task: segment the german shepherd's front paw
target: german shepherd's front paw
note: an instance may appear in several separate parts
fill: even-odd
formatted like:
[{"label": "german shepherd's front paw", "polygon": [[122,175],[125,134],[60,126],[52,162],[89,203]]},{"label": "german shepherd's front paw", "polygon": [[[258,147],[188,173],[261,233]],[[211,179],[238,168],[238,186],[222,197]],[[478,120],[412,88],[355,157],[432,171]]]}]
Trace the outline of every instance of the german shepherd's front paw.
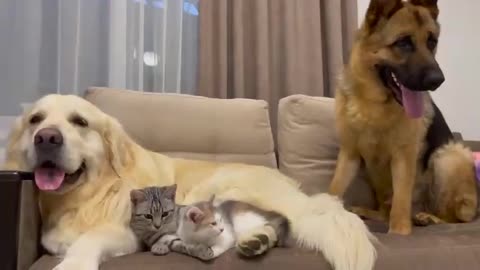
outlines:
[{"label": "german shepherd's front paw", "polygon": [[389,234],[395,234],[402,235],[407,236],[405,235],[410,235],[412,230],[412,224],[410,220],[402,221],[404,220],[395,222],[390,221],[389,232]]}]

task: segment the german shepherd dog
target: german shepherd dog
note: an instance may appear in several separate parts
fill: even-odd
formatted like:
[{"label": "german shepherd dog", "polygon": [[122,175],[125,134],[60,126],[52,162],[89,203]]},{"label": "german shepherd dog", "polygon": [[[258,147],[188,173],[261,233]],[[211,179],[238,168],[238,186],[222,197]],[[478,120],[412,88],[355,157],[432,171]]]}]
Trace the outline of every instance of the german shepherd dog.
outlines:
[{"label": "german shepherd dog", "polygon": [[431,98],[429,91],[435,91],[444,81],[444,76],[435,56],[440,27],[437,19],[439,12],[436,0],[372,0],[351,52],[350,60],[344,71],[336,93],[336,123],[340,141],[340,149],[336,171],[329,189],[330,194],[342,197],[360,168],[365,167],[369,182],[375,193],[378,209],[374,210],[352,207],[352,211],[365,218],[389,222],[389,232],[404,235],[411,234],[412,223],[423,225],[472,221],[476,217],[477,205],[477,191],[472,152],[455,140],[440,111]]}]

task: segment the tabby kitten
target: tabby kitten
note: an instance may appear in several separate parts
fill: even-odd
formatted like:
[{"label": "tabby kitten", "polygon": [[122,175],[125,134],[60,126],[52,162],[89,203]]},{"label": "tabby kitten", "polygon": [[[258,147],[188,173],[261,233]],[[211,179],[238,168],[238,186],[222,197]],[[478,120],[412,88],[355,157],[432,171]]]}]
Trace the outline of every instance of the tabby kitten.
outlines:
[{"label": "tabby kitten", "polygon": [[289,224],[287,219],[278,213],[265,211],[249,204],[237,201],[215,201],[213,196],[209,201],[197,203],[190,206],[182,206],[175,204],[175,195],[176,185],[165,187],[153,187],[140,190],[132,190],[131,195],[133,206],[131,226],[136,235],[148,245],[155,254],[162,255],[172,251],[180,252],[204,260],[209,260],[215,258],[236,245],[238,237],[254,229],[259,229],[258,239],[246,242],[251,244],[255,247],[238,246],[238,250],[246,256],[259,255],[275,245],[284,245],[289,231]]},{"label": "tabby kitten", "polygon": [[183,245],[176,233],[178,229],[181,217],[185,216],[189,206],[183,206],[175,204],[176,185],[162,187],[149,187],[142,189],[132,190],[130,194],[132,205],[132,214],[130,222],[130,227],[140,241],[148,247],[153,254],[160,255],[165,255],[170,251],[174,251],[182,253],[204,260],[208,260],[214,257],[211,249],[204,245]]}]

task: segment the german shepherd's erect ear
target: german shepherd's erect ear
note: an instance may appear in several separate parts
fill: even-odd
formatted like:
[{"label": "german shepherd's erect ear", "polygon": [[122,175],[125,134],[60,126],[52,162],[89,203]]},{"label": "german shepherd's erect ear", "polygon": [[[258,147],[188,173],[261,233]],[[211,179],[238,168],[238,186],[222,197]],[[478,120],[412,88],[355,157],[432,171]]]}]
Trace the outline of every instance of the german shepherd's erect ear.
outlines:
[{"label": "german shepherd's erect ear", "polygon": [[421,6],[427,8],[430,12],[432,16],[436,21],[437,19],[439,14],[439,10],[437,4],[438,0],[410,0],[410,3],[417,6]]},{"label": "german shepherd's erect ear", "polygon": [[382,19],[387,20],[397,11],[403,7],[402,0],[371,0],[369,6],[367,10],[365,22],[365,26],[368,33],[372,33],[376,27],[381,21]]}]

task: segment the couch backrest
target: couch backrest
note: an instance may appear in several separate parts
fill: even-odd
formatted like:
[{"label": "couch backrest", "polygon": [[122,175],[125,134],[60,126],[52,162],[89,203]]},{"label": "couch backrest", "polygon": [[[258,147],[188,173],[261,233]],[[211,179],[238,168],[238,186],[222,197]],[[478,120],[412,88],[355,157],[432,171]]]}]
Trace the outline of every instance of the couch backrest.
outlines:
[{"label": "couch backrest", "polygon": [[[334,98],[315,97],[300,95],[292,95],[281,100],[279,105],[277,134],[278,138],[279,167],[282,172],[300,182],[304,191],[309,194],[327,192],[330,181],[333,177],[339,148],[334,121]],[[372,207],[374,202],[371,190],[360,173],[345,196],[346,203],[355,205]]]},{"label": "couch backrest", "polygon": [[277,166],[274,151],[274,146],[268,111],[268,106],[265,101],[246,99],[216,99],[196,96],[175,94],[165,94],[105,88],[89,88],[84,97],[106,113],[115,117],[121,122],[129,135],[141,145],[148,149],[176,157],[229,162],[238,162],[273,167]]}]

